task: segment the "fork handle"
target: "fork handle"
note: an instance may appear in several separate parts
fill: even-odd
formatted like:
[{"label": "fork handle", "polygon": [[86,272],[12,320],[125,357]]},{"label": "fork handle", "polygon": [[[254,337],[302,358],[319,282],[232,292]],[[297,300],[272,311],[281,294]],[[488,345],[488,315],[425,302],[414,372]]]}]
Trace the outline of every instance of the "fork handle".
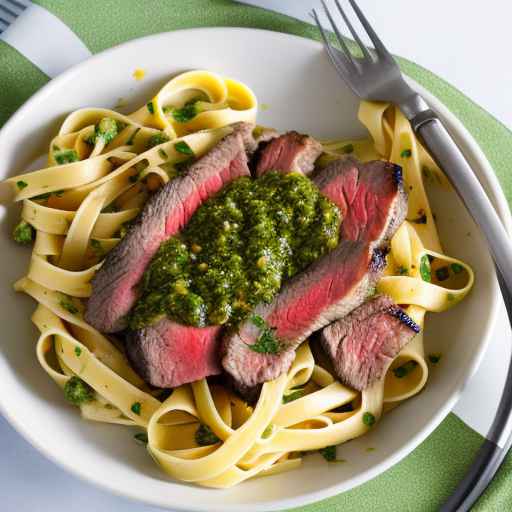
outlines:
[{"label": "fork handle", "polygon": [[478,225],[486,238],[493,259],[502,276],[504,286],[512,293],[512,243],[487,195],[467,161],[439,119],[433,111],[427,109],[411,119],[411,125],[425,145],[434,159],[443,170],[454,186],[476,224]]},{"label": "fork handle", "polygon": [[[434,159],[444,171],[486,239],[497,270],[498,279],[510,322],[512,326],[512,243],[490,201],[467,161],[435,113],[428,109],[410,117],[411,125]],[[509,364],[506,382],[494,420],[483,444],[467,473],[452,495],[441,508],[442,512],[467,511],[486,489],[499,468],[511,444],[510,427],[512,423],[512,359]]]}]

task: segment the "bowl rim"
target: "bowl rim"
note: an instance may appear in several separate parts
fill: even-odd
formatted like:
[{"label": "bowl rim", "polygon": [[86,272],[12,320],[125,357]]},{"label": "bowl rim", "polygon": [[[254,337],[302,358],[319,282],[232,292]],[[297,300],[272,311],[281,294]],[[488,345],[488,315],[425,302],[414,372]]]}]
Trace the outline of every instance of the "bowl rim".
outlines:
[{"label": "bowl rim", "polygon": [[[431,434],[454,407],[467,383],[478,369],[489,344],[499,311],[500,293],[495,275],[491,284],[494,299],[485,329],[485,333],[473,360],[460,377],[455,390],[419,432],[391,456],[367,470],[338,484],[329,486],[316,491],[267,502],[242,505],[247,512],[275,510],[312,503],[352,489],[374,478],[396,464],[414,450],[427,436]],[[250,32],[280,39],[293,40],[320,50],[322,46],[320,42],[296,35],[251,27],[220,27],[190,28],[158,33],[130,40],[107,49],[70,68],[57,77],[51,80],[35,93],[12,115],[0,130],[0,142],[7,137],[18,119],[29,113],[34,103],[41,101],[68,80],[95,62],[108,58],[119,50],[137,46],[142,41],[156,40],[185,32],[204,33],[221,32],[225,33]],[[512,233],[512,218],[508,204],[498,179],[484,153],[472,136],[459,119],[436,97],[412,78],[405,76],[407,81],[439,115],[450,132],[455,135],[459,144],[465,155],[475,161],[482,174],[479,179],[490,194],[490,198],[508,233]],[[204,509],[177,503],[171,504],[157,497],[141,496],[134,490],[117,486],[106,481],[95,478],[93,473],[69,462],[58,458],[16,419],[16,415],[2,404],[2,398],[0,394],[0,412],[20,435],[48,459],[78,478],[116,495],[147,504],[167,508],[172,507],[177,510],[200,512]],[[210,503],[208,510],[214,512],[234,511],[239,510],[239,505],[233,504],[214,505]]]}]

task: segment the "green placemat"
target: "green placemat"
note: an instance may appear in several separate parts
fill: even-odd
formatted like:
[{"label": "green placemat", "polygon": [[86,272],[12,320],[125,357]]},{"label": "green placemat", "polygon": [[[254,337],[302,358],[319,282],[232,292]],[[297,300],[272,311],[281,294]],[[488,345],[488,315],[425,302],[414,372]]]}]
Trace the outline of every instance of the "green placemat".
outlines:
[{"label": "green placemat", "polygon": [[[183,28],[213,26],[236,26],[268,29],[318,39],[316,30],[311,26],[291,18],[262,10],[235,4],[228,0],[90,0],[86,1],[39,0],[35,1],[62,19],[85,43],[95,53],[115,45],[140,36]],[[338,496],[294,510],[306,512],[363,511],[434,511],[451,492],[466,471],[483,438],[451,413],[436,430],[410,455],[391,469],[366,484]],[[423,68],[402,59],[400,63],[404,71],[433,93],[455,113],[478,142],[496,171],[509,202],[512,198],[512,175],[507,171],[512,160],[512,133],[497,120],[443,80]],[[36,91],[47,82],[48,78],[15,50],[0,40],[0,127],[12,113]],[[512,511],[512,460],[509,456],[494,481],[474,509],[478,511]]]}]

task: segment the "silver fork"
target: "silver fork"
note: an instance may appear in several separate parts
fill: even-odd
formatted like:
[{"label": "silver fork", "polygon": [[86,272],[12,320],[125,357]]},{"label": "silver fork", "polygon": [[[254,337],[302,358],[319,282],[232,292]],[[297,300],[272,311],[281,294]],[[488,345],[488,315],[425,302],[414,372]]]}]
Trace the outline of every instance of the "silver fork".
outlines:
[{"label": "silver fork", "polygon": [[0,33],[7,29],[28,6],[30,2],[26,0],[0,0]]},{"label": "silver fork", "polygon": [[[411,124],[413,129],[451,181],[478,226],[486,237],[490,251],[496,265],[498,279],[510,320],[512,325],[512,244],[492,205],[465,158],[437,116],[426,103],[405,81],[398,66],[354,0],[348,0],[367,35],[374,45],[374,50],[365,46],[338,0],[334,0],[337,8],[354,39],[362,56],[357,56],[350,51],[325,1],[321,0],[325,12],[339,44],[339,49],[332,45],[315,9],[311,13],[319,29],[328,55],[338,74],[357,96],[365,100],[384,101],[398,105]],[[512,442],[509,432],[512,424],[512,364],[511,360],[504,390],[492,426],[473,464],[450,498],[446,501],[441,511],[468,510],[489,484],[503,460]]]}]

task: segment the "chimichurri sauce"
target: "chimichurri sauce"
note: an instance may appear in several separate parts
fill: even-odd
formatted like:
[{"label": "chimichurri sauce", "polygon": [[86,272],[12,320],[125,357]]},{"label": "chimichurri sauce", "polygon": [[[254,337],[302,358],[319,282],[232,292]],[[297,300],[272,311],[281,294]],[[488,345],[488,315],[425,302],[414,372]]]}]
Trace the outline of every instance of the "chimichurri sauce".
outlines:
[{"label": "chimichurri sauce", "polygon": [[239,178],[203,204],[195,213],[183,231],[162,244],[143,276],[140,286],[140,297],[133,310],[129,326],[134,329],[148,325],[165,316],[183,324],[199,326],[239,323],[260,302],[270,302],[278,292],[283,282],[338,245],[340,218],[338,207],[325,197],[307,177],[297,173],[284,174],[272,171],[255,180],[247,177]]}]

